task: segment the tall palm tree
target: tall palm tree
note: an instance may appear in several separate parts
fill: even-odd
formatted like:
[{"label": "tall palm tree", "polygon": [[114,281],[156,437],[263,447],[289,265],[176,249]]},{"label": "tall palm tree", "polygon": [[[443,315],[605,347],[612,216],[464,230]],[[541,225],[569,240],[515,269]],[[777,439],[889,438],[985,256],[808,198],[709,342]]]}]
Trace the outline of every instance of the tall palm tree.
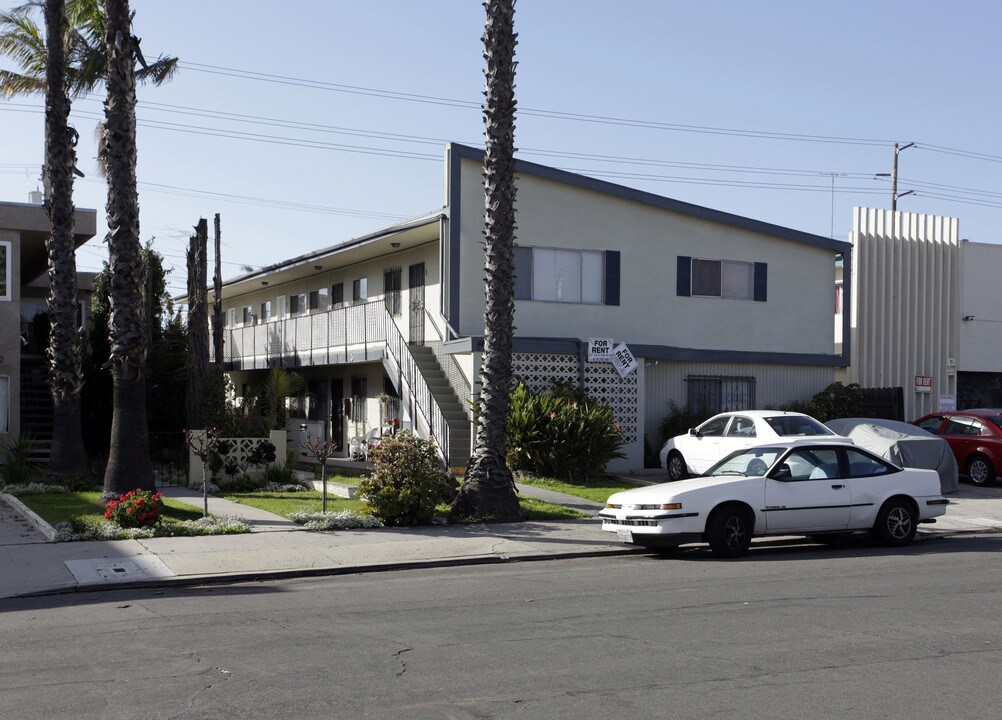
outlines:
[{"label": "tall palm tree", "polygon": [[454,517],[500,522],[522,519],[524,515],[518,502],[513,477],[506,460],[506,432],[512,377],[512,341],[514,330],[514,249],[515,229],[514,134],[516,101],[514,95],[516,34],[514,30],[514,0],[485,0],[486,22],[483,36],[486,84],[484,114],[486,147],[484,165],[485,201],[485,267],[486,279],[483,356],[481,370],[482,385],[475,443],[463,484],[451,510]]},{"label": "tall palm tree", "polygon": [[139,235],[139,214],[136,173],[136,111],[135,69],[137,42],[132,35],[128,0],[107,0],[107,66],[103,156],[108,176],[107,216],[110,276],[109,293],[111,308],[109,335],[111,347],[110,366],[114,385],[113,396],[114,413],[112,422],[109,457],[104,480],[104,495],[116,495],[133,488],[153,489],[154,484],[149,453],[146,396],[144,371],[147,351],[144,297],[145,269]]},{"label": "tall palm tree", "polygon": [[[38,93],[46,94],[46,159],[45,163],[46,207],[53,228],[48,242],[50,291],[48,301],[51,332],[48,350],[50,387],[54,405],[53,449],[49,467],[55,473],[83,474],[87,464],[80,425],[81,341],[76,320],[76,268],[75,264],[72,190],[77,132],[68,125],[70,98],[90,91],[103,81],[108,68],[105,35],[106,18],[103,0],[32,0],[21,6],[0,14],[0,53],[8,56],[20,66],[21,73],[0,69],[0,95],[8,97]],[[144,64],[136,77],[160,85],[176,72],[177,58],[161,56],[153,65]],[[45,8],[46,40],[31,13],[39,7]]]},{"label": "tall palm tree", "polygon": [[50,336],[48,348],[50,390],[53,400],[53,438],[49,469],[56,474],[83,475],[88,470],[81,425],[80,392],[82,385],[81,333],[76,318],[77,289],[74,236],[74,210],[72,194],[77,132],[69,126],[70,103],[66,90],[66,74],[65,39],[67,35],[65,0],[46,0],[45,13],[47,54],[45,136],[46,151],[45,176],[48,190],[45,205],[51,224],[51,232],[46,244],[49,270],[48,314],[50,321]]}]

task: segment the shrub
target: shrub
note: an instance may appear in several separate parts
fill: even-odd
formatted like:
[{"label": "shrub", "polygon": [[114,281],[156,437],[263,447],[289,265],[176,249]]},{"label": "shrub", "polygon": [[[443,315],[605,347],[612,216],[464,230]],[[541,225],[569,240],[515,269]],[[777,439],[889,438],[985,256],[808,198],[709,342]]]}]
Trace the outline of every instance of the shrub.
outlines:
[{"label": "shrub", "polygon": [[699,425],[715,413],[699,413],[691,412],[686,408],[679,405],[673,400],[669,402],[669,414],[662,419],[659,425],[659,429],[661,433],[661,445],[670,438],[687,433],[689,429]]},{"label": "shrub", "polygon": [[367,511],[387,525],[400,525],[423,524],[429,522],[435,514],[436,505],[447,500],[451,479],[443,470],[434,443],[424,440],[406,430],[395,437],[385,439],[370,455],[374,468],[371,474],[359,482],[359,493],[365,497]]},{"label": "shrub", "polygon": [[160,516],[163,509],[162,494],[145,490],[135,489],[124,494],[108,503],[105,514],[105,519],[123,528],[154,527],[160,520]]},{"label": "shrub", "polygon": [[382,523],[376,518],[370,515],[363,515],[346,510],[333,512],[320,512],[301,510],[290,514],[290,519],[299,524],[303,524],[306,530],[323,531],[342,529],[382,527]]},{"label": "shrub", "polygon": [[583,481],[602,474],[610,459],[626,457],[619,449],[622,445],[622,434],[611,409],[568,383],[555,382],[552,390],[533,392],[522,382],[518,382],[511,395],[508,428],[508,465],[513,470],[527,471],[540,475]]},{"label": "shrub", "polygon": [[282,466],[268,465],[263,475],[263,482],[267,484],[271,483],[276,484],[294,484],[293,480],[295,468],[293,464],[288,463]]},{"label": "shrub", "polygon": [[41,469],[41,465],[30,460],[36,449],[33,437],[28,433],[24,433],[16,438],[6,443],[3,448],[2,459],[0,459],[0,473],[7,484],[25,484],[31,482]]},{"label": "shrub", "polygon": [[58,494],[71,492],[69,488],[65,486],[46,483],[34,482],[23,484],[10,484],[0,487],[0,492],[16,496],[21,495],[52,494]]},{"label": "shrub", "polygon": [[805,405],[801,411],[823,422],[838,418],[851,417],[867,417],[871,414],[868,409],[863,406],[864,397],[862,388],[859,384],[853,383],[846,386],[836,381],[818,393]]}]

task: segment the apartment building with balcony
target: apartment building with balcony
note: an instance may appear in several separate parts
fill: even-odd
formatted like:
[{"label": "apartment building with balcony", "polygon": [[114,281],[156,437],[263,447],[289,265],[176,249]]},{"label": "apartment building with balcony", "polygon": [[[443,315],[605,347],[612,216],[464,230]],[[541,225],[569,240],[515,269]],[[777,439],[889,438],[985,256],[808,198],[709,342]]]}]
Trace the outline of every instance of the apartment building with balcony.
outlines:
[{"label": "apartment building with balcony", "polygon": [[[848,342],[837,353],[832,332],[836,258],[847,278],[851,275],[850,244],[690,204],[526,161],[517,161],[516,333],[513,360],[515,375],[540,389],[556,379],[569,380],[611,406],[623,431],[625,459],[610,467],[621,470],[643,467],[644,440],[658,441],[658,424],[674,403],[714,410],[760,407],[807,399],[833,381],[836,368],[847,365]],[[222,296],[225,320],[223,361],[237,396],[247,396],[273,366],[294,369],[306,378],[306,391],[291,403],[288,429],[294,446],[299,425],[337,441],[344,457],[351,439],[388,423],[435,438],[450,466],[465,465],[473,436],[470,405],[479,395],[479,367],[483,342],[484,285],[482,151],[452,143],[446,147],[445,200],[441,209],[369,234],[285,260],[224,282]],[[626,344],[639,362],[627,372],[588,355],[589,340],[599,338]]]}]

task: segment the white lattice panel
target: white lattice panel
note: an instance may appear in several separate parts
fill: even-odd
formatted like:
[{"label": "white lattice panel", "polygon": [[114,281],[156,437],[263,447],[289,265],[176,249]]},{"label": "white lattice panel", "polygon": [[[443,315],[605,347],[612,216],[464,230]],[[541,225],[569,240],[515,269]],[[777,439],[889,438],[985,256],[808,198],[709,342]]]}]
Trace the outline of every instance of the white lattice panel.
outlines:
[{"label": "white lattice panel", "polygon": [[[639,397],[637,375],[636,371],[623,379],[611,363],[585,362],[585,392],[610,407],[622,429],[624,444],[635,443],[639,437]],[[533,391],[551,388],[553,380],[570,380],[577,384],[579,378],[578,357],[574,355],[515,353],[513,357],[513,371],[515,376],[524,381]]]}]

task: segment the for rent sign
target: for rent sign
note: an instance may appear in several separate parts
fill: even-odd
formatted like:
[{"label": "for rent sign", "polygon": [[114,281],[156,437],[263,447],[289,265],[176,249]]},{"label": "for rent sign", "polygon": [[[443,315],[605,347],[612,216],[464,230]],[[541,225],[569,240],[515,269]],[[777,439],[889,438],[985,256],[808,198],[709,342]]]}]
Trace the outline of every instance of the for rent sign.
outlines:
[{"label": "for rent sign", "polygon": [[613,349],[612,362],[621,376],[625,377],[637,369],[638,365],[636,358],[624,343],[621,343]]},{"label": "for rent sign", "polygon": [[613,338],[589,338],[588,343],[588,361],[593,362],[612,362],[612,358],[614,343]]}]

